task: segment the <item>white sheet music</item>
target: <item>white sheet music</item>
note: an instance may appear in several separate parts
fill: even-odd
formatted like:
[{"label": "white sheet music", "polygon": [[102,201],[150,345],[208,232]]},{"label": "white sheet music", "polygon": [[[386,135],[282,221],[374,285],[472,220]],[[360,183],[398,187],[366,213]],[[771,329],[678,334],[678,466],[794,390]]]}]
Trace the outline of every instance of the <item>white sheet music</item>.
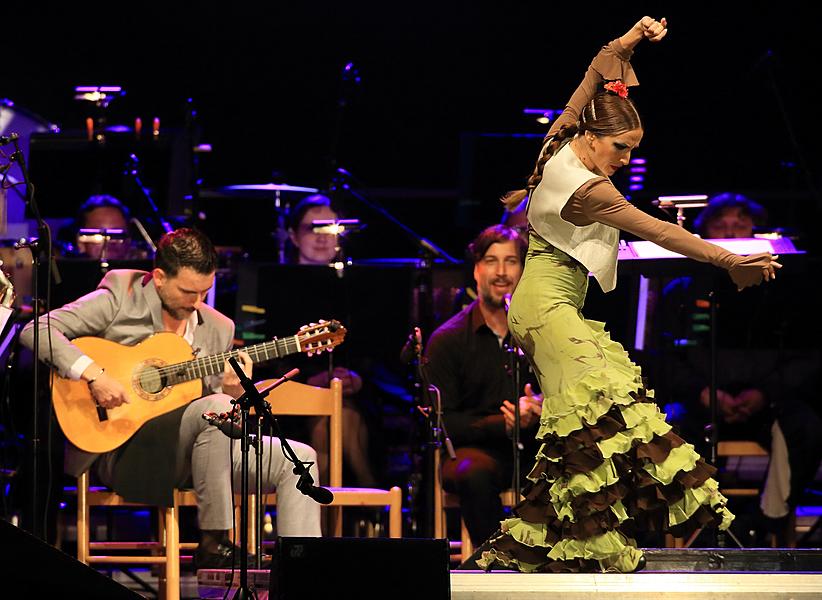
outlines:
[{"label": "white sheet music", "polygon": [[[742,255],[747,255],[765,252],[776,254],[784,253],[789,254],[800,253],[794,247],[790,240],[786,238],[732,238],[730,239],[711,239],[705,241],[719,246],[731,252]],[[619,256],[620,260],[643,259],[685,258],[684,256],[666,249],[652,242],[641,240],[637,241],[621,242]]]}]

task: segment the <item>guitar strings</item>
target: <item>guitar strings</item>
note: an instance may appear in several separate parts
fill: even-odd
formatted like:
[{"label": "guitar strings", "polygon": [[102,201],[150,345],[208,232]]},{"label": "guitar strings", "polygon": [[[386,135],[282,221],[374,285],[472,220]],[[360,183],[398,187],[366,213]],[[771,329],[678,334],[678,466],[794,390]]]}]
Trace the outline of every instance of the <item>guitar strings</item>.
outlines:
[{"label": "guitar strings", "polygon": [[[211,356],[160,367],[156,369],[161,378],[165,379],[172,375],[176,375],[185,377],[191,375],[195,377],[210,375],[205,372],[200,375],[195,372],[199,370],[208,371],[209,366],[215,368],[221,367],[229,358],[238,356],[240,350],[233,350]],[[275,338],[274,340],[253,346],[245,350],[251,354],[256,355],[257,359],[264,353],[267,360],[270,348],[275,349],[275,354],[269,358],[276,358],[282,355],[282,352],[288,353],[289,346],[292,342],[290,338],[281,339]],[[294,341],[295,348],[299,348],[298,342]],[[277,349],[278,344],[283,348]]]}]

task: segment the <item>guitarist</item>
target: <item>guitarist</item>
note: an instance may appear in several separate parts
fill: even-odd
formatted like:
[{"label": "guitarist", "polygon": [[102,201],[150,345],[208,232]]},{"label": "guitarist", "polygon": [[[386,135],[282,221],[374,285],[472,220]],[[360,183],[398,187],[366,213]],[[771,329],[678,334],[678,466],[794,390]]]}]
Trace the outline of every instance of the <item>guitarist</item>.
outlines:
[{"label": "guitarist", "polygon": [[[93,398],[102,409],[111,409],[128,401],[124,386],[70,341],[81,336],[96,336],[130,346],[157,332],[172,332],[185,338],[202,357],[231,350],[235,323],[203,302],[215,279],[217,256],[211,241],[200,231],[182,228],[167,234],[158,242],[153,271],[113,270],[105,275],[95,291],[39,319],[41,331],[40,357],[64,377],[86,381]],[[192,487],[196,490],[201,538],[194,557],[195,568],[229,568],[239,555],[226,536],[232,524],[232,484],[240,486],[240,441],[233,441],[202,418],[203,412],[228,412],[231,400],[244,393],[237,376],[226,362],[224,374],[203,379],[208,395],[147,422],[123,446],[104,454],[90,454],[67,442],[65,472],[76,477],[89,468],[105,484],[128,500],[170,507],[175,487]],[[264,439],[264,492],[278,491],[277,525],[280,536],[320,536],[320,506],[296,489],[297,477],[284,457],[278,438]],[[316,463],[316,452],[308,445],[290,442],[300,460]],[[21,333],[22,344],[32,348],[34,323],[30,322]],[[250,376],[253,362],[246,353],[239,353],[244,371]],[[319,480],[315,464],[309,469],[315,481]],[[254,480],[254,461],[250,461],[250,477]]]}]

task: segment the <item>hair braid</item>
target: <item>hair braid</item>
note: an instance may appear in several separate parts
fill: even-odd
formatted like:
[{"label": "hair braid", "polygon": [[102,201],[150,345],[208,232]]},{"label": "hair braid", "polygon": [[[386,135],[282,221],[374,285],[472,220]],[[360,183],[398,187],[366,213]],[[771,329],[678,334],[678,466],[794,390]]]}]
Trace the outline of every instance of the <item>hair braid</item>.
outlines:
[{"label": "hair braid", "polygon": [[527,181],[525,189],[517,190],[509,192],[500,199],[505,205],[508,210],[513,210],[535,189],[542,179],[542,173],[546,163],[557,151],[565,140],[576,135],[579,129],[576,124],[562,126],[559,131],[552,136],[546,136],[543,141],[543,148],[533,170]]}]

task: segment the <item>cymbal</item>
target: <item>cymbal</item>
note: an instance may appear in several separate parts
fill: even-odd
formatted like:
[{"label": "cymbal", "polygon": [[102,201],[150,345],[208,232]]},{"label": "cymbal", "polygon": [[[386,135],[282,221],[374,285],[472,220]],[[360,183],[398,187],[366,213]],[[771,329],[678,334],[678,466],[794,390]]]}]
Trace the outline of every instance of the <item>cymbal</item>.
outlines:
[{"label": "cymbal", "polygon": [[317,193],[319,190],[315,188],[272,183],[265,183],[261,184],[245,184],[224,186],[214,189],[202,191],[202,195],[207,197],[222,196],[270,197],[277,193],[302,193],[306,194]]}]

